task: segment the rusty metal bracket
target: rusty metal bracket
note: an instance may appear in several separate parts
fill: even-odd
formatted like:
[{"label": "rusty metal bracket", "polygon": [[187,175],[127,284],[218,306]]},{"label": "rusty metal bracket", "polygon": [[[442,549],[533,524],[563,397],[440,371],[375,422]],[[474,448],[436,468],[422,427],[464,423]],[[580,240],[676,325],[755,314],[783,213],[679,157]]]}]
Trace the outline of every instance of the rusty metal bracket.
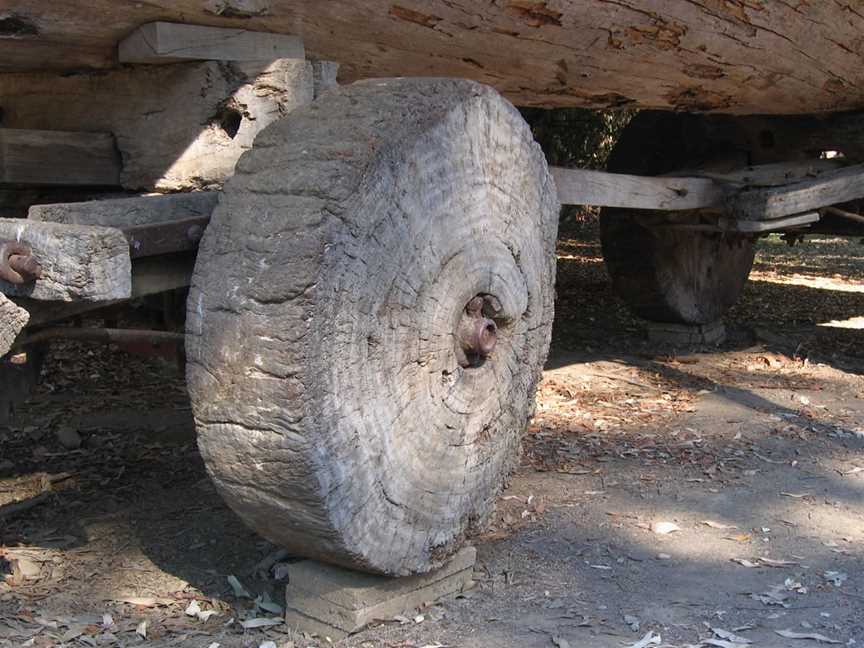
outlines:
[{"label": "rusty metal bracket", "polygon": [[33,255],[30,247],[17,241],[5,240],[0,240],[0,279],[18,285],[29,283],[41,278],[43,269]]}]

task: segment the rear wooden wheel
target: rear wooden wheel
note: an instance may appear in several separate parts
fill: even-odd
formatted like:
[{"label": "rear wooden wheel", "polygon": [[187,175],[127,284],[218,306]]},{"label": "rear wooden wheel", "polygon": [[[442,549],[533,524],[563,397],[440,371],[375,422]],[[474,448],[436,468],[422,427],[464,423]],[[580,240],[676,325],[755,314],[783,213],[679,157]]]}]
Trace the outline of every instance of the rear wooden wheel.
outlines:
[{"label": "rear wooden wheel", "polygon": [[[751,236],[658,227],[646,223],[646,211],[606,208],[601,211],[600,228],[604,259],[616,292],[636,315],[651,321],[696,325],[715,322],[737,301],[753,264],[755,239]],[[642,112],[637,115],[625,129],[609,160],[608,169],[613,172],[658,175],[683,168],[700,166],[713,157],[734,153],[735,142],[712,142],[706,135],[711,132],[710,117],[660,112]]]},{"label": "rear wooden wheel", "polygon": [[262,535],[298,554],[372,572],[402,575],[432,570],[458,549],[466,533],[484,520],[515,460],[548,347],[553,312],[554,250],[559,205],[543,156],[517,111],[491,89],[472,82],[437,79],[394,79],[363,82],[335,90],[264,131],[238,165],[202,242],[188,303],[187,328],[188,379],[202,454],[219,491],[241,518]]}]

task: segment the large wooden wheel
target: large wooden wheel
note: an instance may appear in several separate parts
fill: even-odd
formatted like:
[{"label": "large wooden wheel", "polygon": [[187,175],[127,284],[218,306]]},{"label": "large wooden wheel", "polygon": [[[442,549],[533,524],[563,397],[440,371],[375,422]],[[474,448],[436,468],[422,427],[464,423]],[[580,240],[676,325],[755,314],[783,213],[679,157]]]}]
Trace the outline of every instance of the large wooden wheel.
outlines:
[{"label": "large wooden wheel", "polygon": [[[753,263],[755,238],[749,236],[656,226],[656,219],[646,219],[646,211],[606,208],[600,214],[600,231],[604,259],[616,292],[636,315],[651,321],[696,325],[715,322],[736,302],[745,284]],[[746,144],[733,141],[711,141],[711,117],[661,112],[641,112],[625,128],[610,158],[608,168],[612,172],[658,175],[689,167],[694,168],[718,158],[743,153],[738,147]]]},{"label": "large wooden wheel", "polygon": [[402,575],[434,569],[458,548],[468,531],[485,519],[516,456],[547,350],[553,313],[554,249],[559,204],[543,156],[517,111],[491,89],[472,82],[440,79],[396,79],[364,82],[336,90],[264,131],[230,180],[201,245],[188,304],[188,376],[201,452],[220,493],[243,520],[264,536],[298,554],[372,572]]}]

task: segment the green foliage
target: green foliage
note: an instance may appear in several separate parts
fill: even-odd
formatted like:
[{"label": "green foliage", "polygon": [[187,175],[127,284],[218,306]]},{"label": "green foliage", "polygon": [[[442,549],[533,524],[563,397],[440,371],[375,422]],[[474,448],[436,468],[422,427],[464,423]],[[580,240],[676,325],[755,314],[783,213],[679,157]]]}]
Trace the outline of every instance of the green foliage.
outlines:
[{"label": "green foliage", "polygon": [[599,111],[576,108],[552,109],[525,108],[520,111],[530,126],[535,138],[543,150],[550,165],[594,169],[603,169],[619,134],[635,113],[634,111]]}]

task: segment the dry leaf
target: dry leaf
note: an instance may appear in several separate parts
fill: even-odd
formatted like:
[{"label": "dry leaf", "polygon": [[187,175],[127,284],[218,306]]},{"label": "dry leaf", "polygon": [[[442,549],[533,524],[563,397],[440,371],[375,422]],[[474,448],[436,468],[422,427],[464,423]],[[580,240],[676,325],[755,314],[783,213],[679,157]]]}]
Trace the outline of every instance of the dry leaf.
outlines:
[{"label": "dry leaf", "polygon": [[738,644],[749,644],[753,642],[749,639],[735,634],[734,633],[721,628],[711,628],[712,632],[719,638]]},{"label": "dry leaf", "polygon": [[752,535],[749,533],[741,533],[743,534],[738,534],[730,536],[726,536],[722,539],[730,540],[738,542],[748,542],[752,539]]},{"label": "dry leaf", "polygon": [[136,627],[136,633],[140,636],[145,639],[147,638],[147,630],[148,624],[146,620],[139,623]]},{"label": "dry leaf", "polygon": [[741,558],[734,558],[730,560],[747,568],[756,568],[760,565],[749,560]]},{"label": "dry leaf", "polygon": [[783,496],[799,499],[811,496],[811,493],[801,493],[781,492],[780,495]]},{"label": "dry leaf", "polygon": [[738,528],[734,525],[727,525],[710,520],[703,520],[702,524],[715,529],[726,530],[735,529]]},{"label": "dry leaf", "polygon": [[822,643],[839,644],[842,642],[827,637],[818,633],[801,633],[790,630],[775,630],[775,633],[785,638],[792,639],[801,639],[814,640]]},{"label": "dry leaf", "polygon": [[644,637],[635,643],[627,647],[630,648],[645,648],[651,645],[658,645],[662,643],[661,636],[653,633],[653,631],[649,631]]},{"label": "dry leaf", "polygon": [[774,559],[764,557],[759,558],[760,563],[770,567],[781,568],[781,567],[794,566],[798,565],[799,563],[791,561]]},{"label": "dry leaf", "polygon": [[247,620],[241,622],[241,626],[245,629],[250,629],[280,625],[284,622],[282,618],[273,618],[261,617]]},{"label": "dry leaf", "polygon": [[679,531],[681,530],[679,526],[672,522],[655,522],[651,524],[651,531],[657,534],[668,534]]}]

